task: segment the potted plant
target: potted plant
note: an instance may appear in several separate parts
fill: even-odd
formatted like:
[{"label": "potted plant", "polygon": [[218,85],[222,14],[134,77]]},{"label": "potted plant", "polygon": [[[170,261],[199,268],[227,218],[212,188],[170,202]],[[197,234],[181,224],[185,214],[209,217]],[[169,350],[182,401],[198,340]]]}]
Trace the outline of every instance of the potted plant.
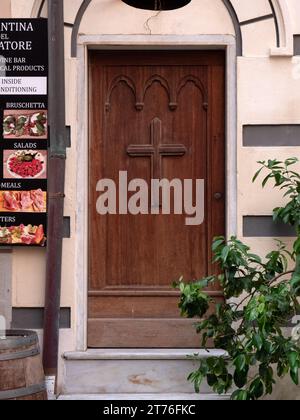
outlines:
[{"label": "potted plant", "polygon": [[[291,253],[282,242],[278,242],[278,246],[263,259],[259,256],[251,252],[250,248],[235,237],[227,240],[223,237],[215,238],[212,247],[214,255],[214,261],[219,267],[221,273],[192,283],[187,283],[182,279],[174,286],[180,289],[181,295],[179,306],[184,317],[201,319],[196,324],[197,333],[202,334],[202,345],[206,347],[209,339],[213,341],[215,347],[226,350],[228,358],[209,357],[205,360],[199,360],[199,368],[190,374],[189,379],[194,384],[197,393],[199,390],[204,378],[217,394],[232,393],[231,400],[256,400],[272,393],[277,380],[289,374],[294,384],[299,385],[300,352],[299,342],[300,327],[295,328],[292,335],[284,336],[284,327],[299,313],[300,281],[300,175],[292,167],[299,161],[296,157],[283,162],[276,160],[265,162],[259,162],[260,168],[254,177],[253,182],[266,170],[267,173],[262,182],[263,187],[271,182],[282,190],[289,203],[273,210],[274,221],[281,221],[294,227],[296,239]],[[205,294],[205,289],[210,283],[221,282],[226,301],[217,305],[214,315],[205,317],[212,302],[211,298]],[[292,271],[287,267],[292,262]]]}]

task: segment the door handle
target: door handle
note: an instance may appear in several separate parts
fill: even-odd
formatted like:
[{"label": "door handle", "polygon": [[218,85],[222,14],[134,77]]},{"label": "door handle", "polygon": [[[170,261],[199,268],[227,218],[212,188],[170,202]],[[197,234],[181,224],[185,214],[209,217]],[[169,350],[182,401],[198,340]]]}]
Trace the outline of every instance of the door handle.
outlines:
[{"label": "door handle", "polygon": [[223,198],[223,194],[219,192],[218,192],[214,194],[214,199],[218,201],[222,199]]}]

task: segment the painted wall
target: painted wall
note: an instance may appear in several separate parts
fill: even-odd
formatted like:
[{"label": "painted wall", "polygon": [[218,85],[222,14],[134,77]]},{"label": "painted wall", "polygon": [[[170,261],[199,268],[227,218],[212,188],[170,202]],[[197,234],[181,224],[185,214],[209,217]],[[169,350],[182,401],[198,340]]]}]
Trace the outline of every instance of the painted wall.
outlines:
[{"label": "painted wall", "polygon": [[[251,124],[275,124],[300,125],[300,57],[293,57],[293,34],[300,34],[300,0],[274,0],[273,4],[277,13],[277,26],[268,0],[231,0],[241,24],[240,28],[243,40],[243,55],[237,58],[238,77],[237,82],[238,97],[237,139],[238,173],[230,175],[238,178],[238,233],[240,237],[253,246],[256,253],[264,254],[273,247],[274,241],[270,238],[243,238],[243,216],[271,215],[273,208],[282,202],[281,196],[270,189],[262,190],[251,183],[251,176],[256,170],[258,160],[277,157],[282,159],[300,154],[300,146],[262,147],[243,147],[243,126]],[[174,11],[158,13],[133,9],[118,0],[93,0],[85,12],[79,28],[79,34],[90,35],[98,34],[141,35],[162,35],[186,35],[209,34],[236,35],[236,29],[222,0],[193,0],[187,7]],[[68,150],[65,215],[71,217],[71,239],[64,240],[62,306],[72,308],[72,330],[61,330],[61,352],[76,350],[75,338],[76,328],[81,323],[76,318],[76,299],[77,295],[75,274],[77,216],[74,209],[77,198],[76,174],[78,169],[76,165],[76,153],[78,128],[78,85],[77,81],[78,69],[77,59],[71,56],[71,40],[72,28],[66,27],[65,33],[66,55],[66,78],[67,124],[72,127],[72,147]],[[44,303],[45,250],[13,250],[13,307],[42,307]],[[42,1],[26,0],[1,1],[7,6],[0,9],[0,16],[7,16],[11,7],[12,17],[26,17],[35,16]],[[65,8],[65,21],[70,24],[74,22],[82,0],[64,0]],[[277,398],[289,396],[295,398],[299,395],[299,389],[286,384],[275,392]],[[23,269],[25,263],[27,268],[25,277]],[[280,37],[280,43],[277,42],[277,32]],[[281,238],[289,243],[291,239]],[[45,9],[41,16],[45,16]]]},{"label": "painted wall", "polygon": [[10,18],[11,16],[11,7],[10,0],[2,0],[1,5],[1,17],[6,18]]}]

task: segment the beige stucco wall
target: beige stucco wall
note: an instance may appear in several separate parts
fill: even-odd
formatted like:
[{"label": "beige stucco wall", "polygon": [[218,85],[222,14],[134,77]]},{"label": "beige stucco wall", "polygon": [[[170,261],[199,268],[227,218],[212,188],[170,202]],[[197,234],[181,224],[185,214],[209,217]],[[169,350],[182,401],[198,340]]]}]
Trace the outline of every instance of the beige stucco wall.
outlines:
[{"label": "beige stucco wall", "polygon": [[39,3],[34,0],[25,0],[20,1],[18,0],[11,0],[11,5],[12,17],[18,18],[27,17],[31,17],[35,3]]},{"label": "beige stucco wall", "polygon": [[287,0],[287,2],[289,9],[291,12],[291,19],[293,27],[293,31],[295,34],[299,34],[300,32],[300,17],[299,19],[300,13],[300,2],[297,0]]},{"label": "beige stucco wall", "polygon": [[[300,124],[300,78],[295,70],[297,63],[291,56],[280,57],[270,56],[271,49],[276,47],[275,24],[270,20],[243,27],[244,55],[237,60],[237,95],[238,113],[237,117],[238,193],[238,234],[242,239],[242,219],[244,215],[270,215],[274,207],[282,202],[280,195],[269,188],[262,191],[251,183],[251,177],[257,166],[256,162],[261,159],[278,157],[282,159],[300,154],[300,148],[246,148],[242,146],[242,128],[244,124]],[[85,14],[80,27],[80,34],[109,34],[130,35],[135,34],[154,35],[189,35],[210,34],[235,35],[234,27],[226,9],[221,0],[193,0],[191,4],[181,10],[156,14],[152,12],[133,9],[118,0],[93,0]],[[76,298],[77,294],[75,278],[76,238],[76,220],[75,205],[77,198],[76,174],[78,169],[76,165],[76,155],[78,124],[78,64],[76,59],[70,57],[71,29],[66,27],[66,86],[67,124],[72,126],[72,148],[68,149],[65,215],[71,217],[71,239],[64,240],[63,261],[62,306],[72,307],[72,331],[61,331],[61,353],[68,350],[76,350],[75,339],[75,326],[79,324],[76,315]],[[42,307],[44,303],[45,250],[13,250],[13,307]],[[270,6],[268,0],[232,0],[240,21],[256,18],[270,13]],[[0,9],[0,16],[8,16],[11,4],[12,17],[27,17],[34,16],[39,7],[39,1],[29,0],[0,0],[6,7]],[[300,33],[300,0],[285,0],[290,16],[291,31],[295,34]],[[274,245],[271,238],[246,239],[256,253],[264,254]],[[74,22],[81,0],[64,0],[65,8],[65,21],[70,23]],[[289,382],[276,391],[276,398],[299,395],[299,389],[290,386]],[[26,278],[22,269],[26,263]]]},{"label": "beige stucco wall", "polygon": [[10,0],[2,0],[1,3],[1,17],[6,18],[12,17],[11,16],[11,7]]},{"label": "beige stucco wall", "polygon": [[234,34],[232,23],[224,6],[217,0],[200,0],[194,1],[182,9],[160,13],[136,9],[131,8],[121,1],[102,0],[92,2],[82,21],[80,29],[81,33],[97,34],[101,33],[108,34],[183,34],[215,34],[219,33],[228,34]]}]

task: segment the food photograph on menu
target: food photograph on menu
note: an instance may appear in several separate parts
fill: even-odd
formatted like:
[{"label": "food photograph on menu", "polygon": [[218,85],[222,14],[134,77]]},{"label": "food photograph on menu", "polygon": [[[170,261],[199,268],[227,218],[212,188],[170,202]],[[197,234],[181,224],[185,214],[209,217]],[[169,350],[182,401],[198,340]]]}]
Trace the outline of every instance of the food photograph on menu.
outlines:
[{"label": "food photograph on menu", "polygon": [[43,247],[47,245],[48,209],[48,149],[50,145],[48,94],[48,78],[47,21],[43,19],[0,19],[0,41],[6,42],[7,47],[0,55],[0,67],[1,72],[0,83],[0,250],[4,248],[25,247]]},{"label": "food photograph on menu", "polygon": [[0,227],[0,245],[22,245],[43,246],[46,242],[46,238],[43,225],[36,226],[32,225],[24,225],[22,224],[18,226]]},{"label": "food photograph on menu", "polygon": [[47,193],[39,189],[36,190],[26,191],[0,191],[0,212],[9,212],[16,213],[14,212],[33,213],[46,213],[47,209]]},{"label": "food photograph on menu", "polygon": [[4,150],[3,155],[3,171],[5,179],[47,179],[47,150]]},{"label": "food photograph on menu", "polygon": [[3,118],[3,138],[8,140],[11,139],[29,139],[33,138],[37,140],[40,139],[47,139],[48,135],[47,128],[48,123],[47,116],[47,111],[42,110],[28,111],[19,111],[5,110]]}]

